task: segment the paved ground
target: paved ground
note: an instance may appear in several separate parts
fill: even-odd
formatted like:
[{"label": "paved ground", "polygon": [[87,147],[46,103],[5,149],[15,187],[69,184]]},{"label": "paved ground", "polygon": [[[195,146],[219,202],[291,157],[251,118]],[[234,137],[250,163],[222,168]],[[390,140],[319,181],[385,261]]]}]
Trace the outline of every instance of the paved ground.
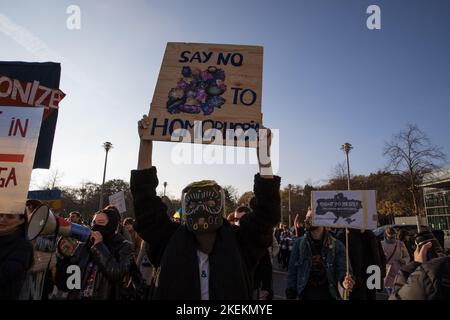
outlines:
[{"label": "paved ground", "polygon": [[287,273],[283,271],[274,270],[273,273],[273,278],[274,296],[274,300],[285,300],[286,298],[285,296],[286,278]]},{"label": "paved ground", "polygon": [[274,296],[274,300],[284,300],[286,299],[285,295],[286,281],[287,273],[285,270],[281,270],[281,268],[278,264],[276,257],[274,260],[273,271],[273,280]]}]

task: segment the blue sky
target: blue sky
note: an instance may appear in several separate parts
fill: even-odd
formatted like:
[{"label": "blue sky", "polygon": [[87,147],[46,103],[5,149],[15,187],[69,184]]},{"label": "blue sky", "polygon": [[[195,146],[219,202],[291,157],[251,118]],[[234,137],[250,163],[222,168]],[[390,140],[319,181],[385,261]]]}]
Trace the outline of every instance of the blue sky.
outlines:
[{"label": "blue sky", "polygon": [[[259,45],[264,46],[264,63],[262,108],[265,126],[280,129],[280,174],[283,185],[291,184],[318,183],[327,179],[333,167],[345,158],[339,148],[343,142],[351,142],[355,148],[351,154],[352,173],[365,174],[383,168],[386,162],[382,155],[383,144],[408,123],[415,123],[450,156],[450,2],[443,0],[412,0],[366,1],[362,0],[234,1],[199,0],[183,1],[39,1],[1,0],[0,13],[15,24],[24,28],[46,44],[47,50],[36,52],[26,48],[0,30],[0,61],[62,61],[61,89],[67,94],[61,105],[53,152],[52,169],[62,171],[61,185],[77,186],[83,181],[101,182],[104,154],[101,144],[110,140],[115,148],[110,152],[107,179],[118,178],[129,180],[130,170],[136,168],[138,147],[136,124],[141,115],[148,112],[165,47],[167,42],[200,42]],[[154,143],[154,163],[158,168],[160,181],[168,181],[168,194],[178,197],[182,188],[192,181],[212,177],[223,185],[235,185],[241,193],[251,189],[257,165],[175,165],[170,162],[171,143]],[[366,9],[372,3],[381,7],[382,29],[371,31],[366,28]],[[81,30],[68,30],[66,8],[73,3],[81,8]],[[49,170],[34,170],[31,187],[39,187],[49,176]]]}]

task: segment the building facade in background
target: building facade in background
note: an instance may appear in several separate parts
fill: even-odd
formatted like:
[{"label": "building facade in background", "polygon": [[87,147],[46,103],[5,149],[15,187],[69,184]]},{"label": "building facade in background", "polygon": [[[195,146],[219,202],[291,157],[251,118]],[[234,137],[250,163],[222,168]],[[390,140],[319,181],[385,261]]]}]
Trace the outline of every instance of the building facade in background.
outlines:
[{"label": "building facade in background", "polygon": [[450,168],[436,171],[429,174],[424,177],[422,186],[424,190],[424,198],[427,220],[430,227],[437,230],[444,230],[447,236],[450,236]]}]

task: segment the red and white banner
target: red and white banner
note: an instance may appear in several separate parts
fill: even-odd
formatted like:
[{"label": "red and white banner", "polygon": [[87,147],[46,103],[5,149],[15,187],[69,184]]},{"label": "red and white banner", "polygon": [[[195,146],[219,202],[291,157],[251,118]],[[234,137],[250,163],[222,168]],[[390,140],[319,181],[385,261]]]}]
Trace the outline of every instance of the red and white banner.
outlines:
[{"label": "red and white banner", "polygon": [[0,74],[0,104],[8,106],[32,106],[46,108],[44,115],[45,119],[52,111],[52,109],[57,109],[59,102],[66,96],[60,89],[52,89],[41,85],[39,81],[27,82],[11,78]]},{"label": "red and white banner", "polygon": [[23,213],[25,208],[34,160],[44,109],[35,107],[22,107],[0,106],[0,213],[12,214]]}]

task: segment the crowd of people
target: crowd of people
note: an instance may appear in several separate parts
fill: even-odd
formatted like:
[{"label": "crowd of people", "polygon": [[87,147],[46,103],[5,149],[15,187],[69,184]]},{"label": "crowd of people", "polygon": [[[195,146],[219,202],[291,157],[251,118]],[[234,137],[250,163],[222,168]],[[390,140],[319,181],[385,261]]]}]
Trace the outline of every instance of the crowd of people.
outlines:
[{"label": "crowd of people", "polygon": [[[411,239],[391,228],[386,229],[385,238],[382,242],[369,230],[357,230],[333,229],[312,225],[312,211],[308,211],[303,222],[297,214],[292,228],[280,223],[280,177],[271,174],[270,163],[259,161],[261,171],[254,176],[253,199],[226,216],[224,189],[213,180],[204,180],[191,183],[183,189],[180,209],[176,217],[168,213],[166,204],[156,191],[158,184],[157,168],[152,164],[153,143],[141,138],[150,124],[145,116],[139,123],[138,130],[141,139],[137,170],[132,170],[130,187],[133,197],[135,218],[123,218],[115,206],[108,206],[92,215],[92,220],[87,226],[79,212],[71,212],[67,218],[71,223],[90,228],[90,239],[85,242],[55,234],[40,235],[32,241],[28,240],[26,230],[28,218],[43,204],[36,200],[27,201],[24,214],[10,215],[0,214],[0,299],[22,299],[26,300],[53,299],[93,300],[102,299],[241,300],[271,300],[274,296],[272,273],[275,258],[281,268],[287,270],[286,299],[317,300],[367,300],[376,299],[377,288],[368,288],[368,266],[379,266],[382,272],[383,286],[390,299],[432,299],[449,298],[450,261],[433,237],[426,233],[419,233],[413,249]],[[80,272],[79,283],[68,270],[76,265]],[[270,133],[264,151],[270,156]],[[259,160],[261,145],[256,149]]]},{"label": "crowd of people", "polygon": [[[36,209],[43,205],[39,200],[27,201],[26,212],[22,215],[0,215],[0,262],[0,295],[1,299],[39,300],[56,299],[101,299],[126,298],[126,294],[133,293],[127,298],[137,298],[137,294],[145,297],[145,289],[150,283],[151,272],[147,271],[152,266],[146,258],[144,243],[132,228],[133,219],[129,218],[123,220],[117,209],[111,205],[93,214],[91,226],[85,225],[79,212],[71,212],[66,219],[72,223],[84,226],[91,229],[91,234],[89,242],[81,242],[75,239],[52,234],[48,235],[40,235],[32,241],[28,240],[26,232],[27,221]],[[81,288],[76,289],[68,287],[68,279],[71,275],[67,268],[74,265],[79,266],[81,273]]]}]

